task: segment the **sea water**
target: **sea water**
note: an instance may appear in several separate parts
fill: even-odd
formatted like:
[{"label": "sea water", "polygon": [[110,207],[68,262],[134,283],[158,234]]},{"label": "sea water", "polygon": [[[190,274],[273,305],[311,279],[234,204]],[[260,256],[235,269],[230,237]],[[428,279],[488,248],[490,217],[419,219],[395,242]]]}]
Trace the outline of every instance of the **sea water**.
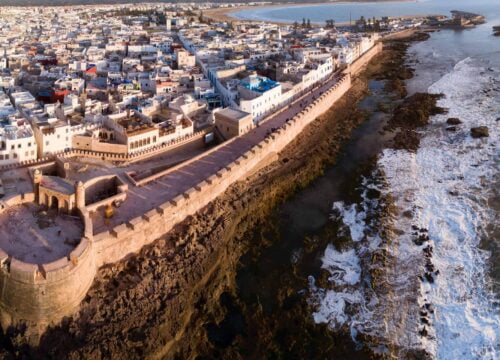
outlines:
[{"label": "sea water", "polygon": [[[500,2],[490,1],[499,5],[485,14],[490,22],[475,29],[463,31],[446,30],[436,33],[427,41],[416,44],[409,49],[410,58],[416,70],[415,78],[407,82],[410,93],[421,91],[445,95],[437,104],[449,110],[448,114],[432,116],[429,125],[421,129],[422,137],[420,147],[416,153],[400,150],[386,150],[379,156],[377,172],[382,173],[385,181],[379,188],[382,194],[391,196],[400,212],[392,221],[398,232],[390,245],[381,242],[377,230],[363,221],[368,212],[376,211],[378,205],[366,198],[357,205],[334,204],[332,213],[348,227],[355,245],[344,253],[327,246],[323,258],[323,267],[331,273],[335,290],[318,289],[311,278],[310,284],[313,294],[311,302],[317,306],[313,316],[316,322],[328,323],[332,328],[348,325],[354,338],[361,332],[396,344],[402,351],[424,349],[438,359],[496,359],[500,353],[500,313],[493,283],[500,280],[493,271],[495,253],[485,250],[498,248],[498,215],[494,206],[499,202],[498,194],[500,97],[500,39],[492,36],[491,25],[500,23]],[[387,280],[392,290],[391,294],[375,294],[363,277],[368,277],[363,265],[372,253],[382,248],[395,258],[393,269],[387,269]],[[422,278],[427,260],[423,253],[426,247],[433,247],[429,259],[436,272],[432,281]],[[488,126],[489,138],[475,139],[470,136],[470,129],[477,126]],[[463,122],[453,131],[448,131],[446,121],[450,117],[458,118]],[[413,240],[422,228],[430,240],[418,245]],[[478,7],[472,10],[481,13],[485,8]],[[420,319],[422,310],[425,314],[425,320]],[[346,307],[357,309],[347,313]]]},{"label": "sea water", "polygon": [[301,22],[304,18],[309,19],[314,23],[324,23],[327,19],[332,19],[338,23],[342,23],[356,20],[363,16],[367,18],[388,16],[393,17],[419,15],[448,15],[451,10],[458,10],[475,12],[481,12],[485,15],[497,11],[500,4],[498,0],[421,0],[417,1],[364,2],[348,3],[350,2],[342,2],[330,4],[304,5],[287,5],[268,7],[256,7],[238,11],[230,14],[238,19],[267,21],[292,22],[296,21]]}]

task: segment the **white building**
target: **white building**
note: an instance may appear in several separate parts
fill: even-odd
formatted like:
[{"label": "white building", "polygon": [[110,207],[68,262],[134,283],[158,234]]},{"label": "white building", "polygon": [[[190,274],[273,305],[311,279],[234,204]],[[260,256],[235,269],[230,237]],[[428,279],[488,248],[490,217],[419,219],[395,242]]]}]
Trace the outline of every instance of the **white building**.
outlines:
[{"label": "white building", "polygon": [[5,165],[18,163],[37,159],[37,148],[34,134],[30,125],[26,119],[19,117],[10,116],[9,118],[4,118],[0,127],[0,165]]},{"label": "white building", "polygon": [[241,81],[238,87],[239,97],[239,109],[245,112],[252,114],[252,117],[256,123],[277,108],[282,103],[282,89],[281,84],[268,78],[255,75],[252,75]]}]

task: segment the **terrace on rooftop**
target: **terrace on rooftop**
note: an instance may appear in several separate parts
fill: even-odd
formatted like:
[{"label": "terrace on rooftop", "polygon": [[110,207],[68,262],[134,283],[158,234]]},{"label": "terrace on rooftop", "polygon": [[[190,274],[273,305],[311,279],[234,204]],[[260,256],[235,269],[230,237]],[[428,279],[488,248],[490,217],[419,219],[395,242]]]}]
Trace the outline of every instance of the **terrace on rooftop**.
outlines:
[{"label": "terrace on rooftop", "polygon": [[241,81],[240,85],[244,87],[249,90],[260,93],[263,93],[272,89],[280,85],[279,83],[270,79],[266,77],[255,75],[251,75],[245,79]]}]

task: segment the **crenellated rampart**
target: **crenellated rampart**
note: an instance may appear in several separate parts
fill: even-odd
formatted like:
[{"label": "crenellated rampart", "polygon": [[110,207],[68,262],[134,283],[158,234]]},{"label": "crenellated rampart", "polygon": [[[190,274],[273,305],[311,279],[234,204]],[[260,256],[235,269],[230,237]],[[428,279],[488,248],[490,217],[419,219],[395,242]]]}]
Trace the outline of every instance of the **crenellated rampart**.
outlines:
[{"label": "crenellated rampart", "polygon": [[19,321],[28,321],[42,326],[51,322],[60,320],[63,316],[71,314],[85,296],[93,281],[97,267],[95,263],[92,241],[86,238],[82,238],[81,242],[68,256],[50,263],[39,265],[22,262],[12,257],[0,249],[0,306],[1,322],[3,329]]},{"label": "crenellated rampart", "polygon": [[[220,195],[232,184],[247,177],[268,162],[269,158],[278,154],[312,122],[326,111],[349,90],[351,83],[351,74],[355,74],[383,48],[379,45],[367,53],[347,70],[333,87],[324,92],[312,103],[259,143],[220,170],[214,173],[193,187],[166,201],[161,205],[108,231],[93,235],[88,208],[81,213],[85,227],[84,236],[79,244],[68,256],[47,264],[36,265],[22,262],[0,250],[0,297],[1,323],[4,328],[11,324],[25,320],[41,325],[56,322],[76,309],[90,287],[98,267],[121,260],[128,255],[139,251],[143,246],[152,242],[169,232],[175,225],[201,209]],[[144,184],[157,178],[159,174],[141,180]],[[27,196],[30,200],[32,194]]]},{"label": "crenellated rampart", "polygon": [[[328,90],[311,104],[266,139],[255,146],[225,167],[188,190],[141,216],[119,225],[108,231],[93,236],[98,265],[102,265],[120,260],[128,254],[136,252],[145,245],[160,237],[171,230],[173,226],[188,216],[195,213],[224,192],[233,183],[244,178],[262,163],[271,154],[278,154],[311,122],[330,108],[332,104],[347,92],[351,84],[351,76],[347,72],[335,86]],[[166,174],[154,174],[151,178],[143,179],[139,185],[143,185]]]}]

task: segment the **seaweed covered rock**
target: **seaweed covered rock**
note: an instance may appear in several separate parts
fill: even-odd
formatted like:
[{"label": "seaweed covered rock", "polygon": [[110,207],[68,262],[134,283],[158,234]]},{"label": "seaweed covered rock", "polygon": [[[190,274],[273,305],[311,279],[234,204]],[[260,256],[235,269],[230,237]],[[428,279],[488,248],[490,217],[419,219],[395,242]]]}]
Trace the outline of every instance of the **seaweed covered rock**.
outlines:
[{"label": "seaweed covered rock", "polygon": [[489,135],[489,131],[488,127],[484,126],[481,126],[477,127],[471,128],[471,136],[474,138],[479,138],[488,137]]},{"label": "seaweed covered rock", "polygon": [[434,115],[446,113],[446,109],[437,106],[437,101],[444,96],[439,94],[416,93],[403,101],[395,110],[393,116],[388,122],[387,130],[396,131],[396,134],[393,140],[392,148],[399,149],[405,149],[411,151],[416,151],[420,143],[420,135],[415,130],[428,124],[430,117]]},{"label": "seaweed covered rock", "polygon": [[460,119],[456,118],[448,118],[446,123],[449,125],[459,125],[463,122]]}]

